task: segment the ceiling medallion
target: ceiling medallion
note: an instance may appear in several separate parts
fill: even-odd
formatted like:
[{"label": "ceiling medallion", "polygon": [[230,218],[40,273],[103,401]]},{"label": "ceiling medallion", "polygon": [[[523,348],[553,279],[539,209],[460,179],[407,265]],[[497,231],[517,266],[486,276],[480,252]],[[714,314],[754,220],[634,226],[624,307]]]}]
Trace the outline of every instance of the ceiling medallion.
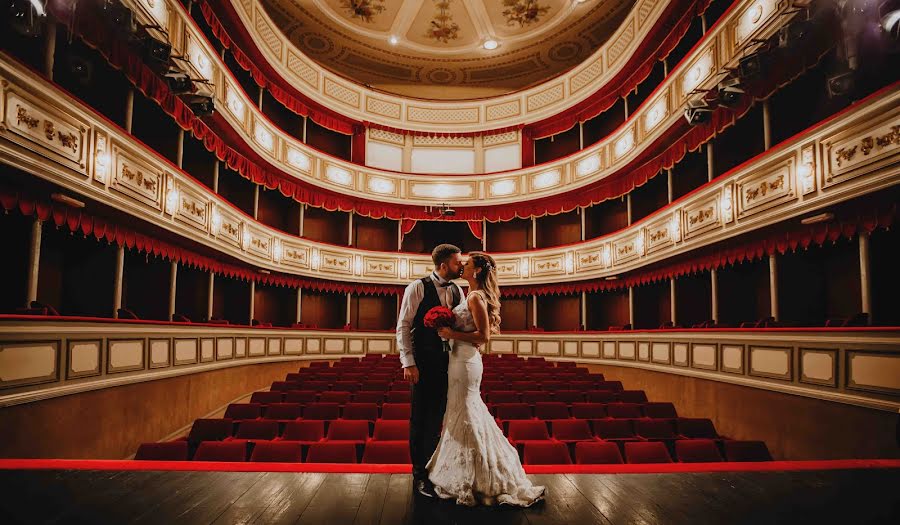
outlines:
[{"label": "ceiling medallion", "polygon": [[374,16],[383,12],[387,8],[383,5],[385,0],[341,0],[341,6],[350,14],[352,18],[358,18],[367,23],[372,23]]},{"label": "ceiling medallion", "polygon": [[550,7],[545,5],[540,5],[537,0],[503,0],[503,5],[506,9],[502,12],[507,21],[507,25],[511,26],[518,23],[519,27],[524,27],[539,21],[541,17],[549,11]]},{"label": "ceiling medallion", "polygon": [[429,29],[426,33],[426,37],[445,43],[458,38],[459,26],[453,19],[450,10],[450,4],[452,0],[434,0],[435,6],[438,10],[431,21]]}]

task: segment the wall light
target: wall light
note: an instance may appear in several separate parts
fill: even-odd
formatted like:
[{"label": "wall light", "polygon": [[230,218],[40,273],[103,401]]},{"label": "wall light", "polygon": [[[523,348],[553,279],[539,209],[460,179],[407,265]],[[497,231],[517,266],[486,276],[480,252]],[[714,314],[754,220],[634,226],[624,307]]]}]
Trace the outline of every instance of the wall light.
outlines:
[{"label": "wall light", "polygon": [[487,50],[493,50],[498,48],[499,46],[499,42],[493,39],[488,39],[483,42],[483,48]]}]

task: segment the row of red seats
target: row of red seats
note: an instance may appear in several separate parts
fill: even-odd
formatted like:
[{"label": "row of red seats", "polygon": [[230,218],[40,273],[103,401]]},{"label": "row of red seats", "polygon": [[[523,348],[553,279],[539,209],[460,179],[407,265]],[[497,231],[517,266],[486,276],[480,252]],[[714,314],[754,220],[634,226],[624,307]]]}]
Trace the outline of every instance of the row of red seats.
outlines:
[{"label": "row of red seats", "polygon": [[[314,463],[356,463],[360,461],[365,464],[411,464],[407,441],[368,441],[362,446],[347,441],[325,441],[306,445],[293,441],[259,441],[251,445],[237,441],[206,441],[200,443],[192,459],[196,461]],[[673,457],[663,444],[656,442],[642,442],[626,443],[623,451],[613,443],[601,441],[580,442],[575,445],[572,455],[566,444],[555,441],[525,443],[522,462],[526,465],[612,464],[644,464],[673,463]],[[676,442],[674,459],[682,463],[770,461],[771,457],[764,443],[760,441],[724,441],[721,450],[713,440],[698,439]],[[186,461],[190,458],[187,442],[144,443],[139,449],[135,459]]]},{"label": "row of red seats", "polygon": [[[523,403],[534,404],[541,401],[551,400],[569,405],[586,402],[599,403],[648,403],[648,398],[643,390],[614,392],[606,390],[591,390],[585,391],[569,390],[543,391],[505,391],[483,392],[482,396],[485,402],[493,404],[504,403]],[[349,402],[409,402],[411,396],[410,389],[406,386],[401,389],[381,390],[349,391],[327,390],[320,391],[304,389],[276,390],[255,392],[251,396],[251,402],[267,404],[282,402],[302,403],[321,402],[336,402],[342,404]]]}]

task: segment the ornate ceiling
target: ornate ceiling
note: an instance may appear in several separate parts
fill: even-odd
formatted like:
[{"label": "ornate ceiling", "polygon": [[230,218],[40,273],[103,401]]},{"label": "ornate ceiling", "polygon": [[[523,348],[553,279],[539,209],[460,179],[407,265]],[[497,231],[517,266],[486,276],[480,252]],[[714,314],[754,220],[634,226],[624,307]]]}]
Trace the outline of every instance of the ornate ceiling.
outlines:
[{"label": "ornate ceiling", "polygon": [[[371,87],[402,96],[444,100],[467,99],[494,96],[525,88],[548,79],[580,63],[609,38],[634,4],[633,0],[384,0],[261,0],[269,15],[289,39],[307,56],[339,74]],[[486,49],[485,42],[493,40],[499,45],[493,50]]]}]

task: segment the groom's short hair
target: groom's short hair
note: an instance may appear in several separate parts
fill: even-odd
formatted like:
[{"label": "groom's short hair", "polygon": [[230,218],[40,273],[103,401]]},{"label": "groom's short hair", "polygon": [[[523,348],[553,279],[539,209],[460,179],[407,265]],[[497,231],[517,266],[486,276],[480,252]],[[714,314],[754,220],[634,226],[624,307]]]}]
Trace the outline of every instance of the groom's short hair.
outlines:
[{"label": "groom's short hair", "polygon": [[451,244],[440,244],[433,249],[432,254],[432,259],[436,268],[449,259],[453,255],[461,252],[460,248]]}]

